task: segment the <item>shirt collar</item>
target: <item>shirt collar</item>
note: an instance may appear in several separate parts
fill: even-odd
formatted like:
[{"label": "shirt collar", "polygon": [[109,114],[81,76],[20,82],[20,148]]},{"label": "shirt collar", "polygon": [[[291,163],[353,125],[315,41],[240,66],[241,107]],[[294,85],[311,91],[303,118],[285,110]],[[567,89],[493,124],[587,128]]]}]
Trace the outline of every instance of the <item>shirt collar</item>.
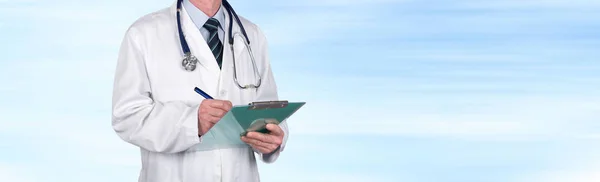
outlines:
[{"label": "shirt collar", "polygon": [[[189,0],[183,0],[183,5],[188,14],[194,23],[197,27],[199,29],[203,28],[204,24],[208,21],[209,17],[203,12],[192,4]],[[224,14],[223,7],[224,6],[220,5],[219,9],[215,15],[212,17],[218,20],[220,25],[219,27],[222,31],[225,18]]]}]

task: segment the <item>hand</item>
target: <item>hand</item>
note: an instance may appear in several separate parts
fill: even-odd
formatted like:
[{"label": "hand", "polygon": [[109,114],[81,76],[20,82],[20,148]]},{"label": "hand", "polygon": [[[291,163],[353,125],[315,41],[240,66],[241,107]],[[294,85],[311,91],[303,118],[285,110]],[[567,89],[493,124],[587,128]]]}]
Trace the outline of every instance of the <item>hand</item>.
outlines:
[{"label": "hand", "polygon": [[282,143],[284,135],[283,131],[278,125],[274,124],[267,124],[266,127],[270,132],[266,134],[261,133],[257,132],[250,132],[245,136],[240,139],[252,147],[257,150],[263,154],[269,154],[274,152]]},{"label": "hand", "polygon": [[199,135],[203,135],[209,131],[232,107],[232,103],[230,101],[222,100],[205,99],[201,103],[198,112],[198,125]]}]

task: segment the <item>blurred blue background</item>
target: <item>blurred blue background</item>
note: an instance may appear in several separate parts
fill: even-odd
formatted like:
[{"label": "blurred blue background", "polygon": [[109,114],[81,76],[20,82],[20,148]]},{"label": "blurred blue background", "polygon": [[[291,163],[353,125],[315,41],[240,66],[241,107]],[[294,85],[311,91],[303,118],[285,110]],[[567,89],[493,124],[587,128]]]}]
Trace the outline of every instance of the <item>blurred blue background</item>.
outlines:
[{"label": "blurred blue background", "polygon": [[[600,182],[600,10],[600,1],[590,0],[312,0],[292,1],[258,0],[249,1],[231,0],[238,13],[259,25],[264,31],[269,41],[272,64],[282,99],[308,101],[307,105],[289,120],[291,134],[285,151],[276,163],[258,166],[264,182],[344,181],[415,182]],[[67,0],[0,0],[0,181],[11,182],[75,182],[136,181],[140,167],[139,150],[119,139],[111,128],[111,94],[117,51],[126,30],[137,18],[173,4],[174,0],[83,1]]]}]

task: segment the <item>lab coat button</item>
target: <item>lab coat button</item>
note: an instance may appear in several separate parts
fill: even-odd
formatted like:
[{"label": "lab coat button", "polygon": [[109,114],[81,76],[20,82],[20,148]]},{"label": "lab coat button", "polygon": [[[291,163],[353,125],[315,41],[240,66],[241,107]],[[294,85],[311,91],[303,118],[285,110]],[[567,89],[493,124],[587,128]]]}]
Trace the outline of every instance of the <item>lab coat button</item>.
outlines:
[{"label": "lab coat button", "polygon": [[221,90],[220,95],[224,96],[227,92],[225,90]]}]

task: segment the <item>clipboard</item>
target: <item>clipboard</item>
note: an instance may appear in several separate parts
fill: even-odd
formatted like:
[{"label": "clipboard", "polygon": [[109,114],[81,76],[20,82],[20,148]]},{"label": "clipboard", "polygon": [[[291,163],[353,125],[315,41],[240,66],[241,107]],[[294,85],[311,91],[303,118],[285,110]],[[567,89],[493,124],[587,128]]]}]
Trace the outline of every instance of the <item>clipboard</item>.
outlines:
[{"label": "clipboard", "polygon": [[249,132],[255,131],[253,132],[267,133],[266,124],[278,124],[282,122],[288,118],[292,115],[303,106],[305,105],[305,102],[272,101],[266,101],[262,102],[253,102],[246,106],[234,106],[230,111],[233,115],[233,116],[245,132],[240,133],[241,136],[245,136]]},{"label": "clipboard", "polygon": [[257,131],[255,132],[267,133],[266,124],[279,124],[288,118],[303,106],[305,105],[305,102],[271,101],[266,101],[264,102],[253,102],[246,105],[241,105],[233,106],[231,110],[225,114],[226,115],[206,133],[202,137],[201,143],[194,146],[187,150],[188,152],[195,151],[203,151],[227,148],[244,148],[249,146],[241,140],[241,136],[245,136],[248,132]]}]

